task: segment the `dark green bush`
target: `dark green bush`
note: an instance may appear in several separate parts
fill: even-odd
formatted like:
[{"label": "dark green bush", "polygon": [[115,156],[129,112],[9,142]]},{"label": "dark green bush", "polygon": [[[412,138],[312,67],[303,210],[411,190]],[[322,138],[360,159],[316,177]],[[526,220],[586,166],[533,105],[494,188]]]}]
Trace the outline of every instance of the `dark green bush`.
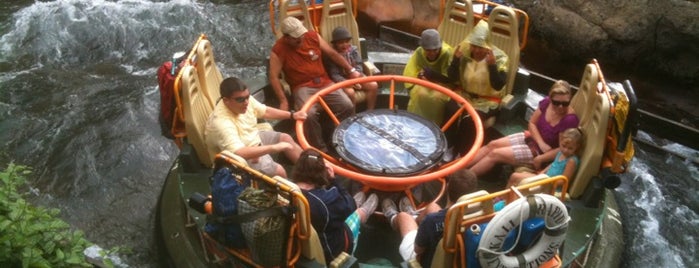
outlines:
[{"label": "dark green bush", "polygon": [[6,169],[0,171],[0,267],[91,267],[83,255],[83,250],[91,244],[83,237],[83,233],[79,231],[72,231],[67,223],[58,218],[59,210],[31,206],[23,197],[25,193],[19,193],[18,189],[26,184],[26,176],[31,174],[31,170],[27,167],[10,163]]}]

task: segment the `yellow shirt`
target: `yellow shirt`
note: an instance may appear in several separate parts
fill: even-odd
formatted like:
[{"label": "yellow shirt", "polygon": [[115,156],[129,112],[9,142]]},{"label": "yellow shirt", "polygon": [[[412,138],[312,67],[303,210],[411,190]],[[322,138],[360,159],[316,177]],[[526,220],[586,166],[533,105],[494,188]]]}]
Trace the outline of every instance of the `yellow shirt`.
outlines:
[{"label": "yellow shirt", "polygon": [[214,155],[224,150],[230,151],[234,153],[241,148],[260,145],[261,141],[256,127],[257,123],[257,119],[263,117],[266,111],[267,106],[259,102],[252,96],[249,100],[249,106],[245,113],[236,115],[228,109],[222,101],[217,104],[210,116],[206,126],[205,135],[206,144],[210,154]]}]

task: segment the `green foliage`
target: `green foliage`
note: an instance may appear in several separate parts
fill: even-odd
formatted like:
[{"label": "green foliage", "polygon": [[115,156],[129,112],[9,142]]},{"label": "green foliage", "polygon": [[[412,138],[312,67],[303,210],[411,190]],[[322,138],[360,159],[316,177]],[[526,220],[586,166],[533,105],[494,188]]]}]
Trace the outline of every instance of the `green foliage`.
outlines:
[{"label": "green foliage", "polygon": [[25,176],[31,174],[31,169],[11,162],[5,170],[0,171],[0,267],[91,267],[83,255],[83,250],[91,244],[83,237],[83,233],[79,231],[71,231],[69,225],[57,217],[59,213],[59,209],[49,209],[32,206],[23,198],[24,194],[18,192],[18,188],[26,184]]}]

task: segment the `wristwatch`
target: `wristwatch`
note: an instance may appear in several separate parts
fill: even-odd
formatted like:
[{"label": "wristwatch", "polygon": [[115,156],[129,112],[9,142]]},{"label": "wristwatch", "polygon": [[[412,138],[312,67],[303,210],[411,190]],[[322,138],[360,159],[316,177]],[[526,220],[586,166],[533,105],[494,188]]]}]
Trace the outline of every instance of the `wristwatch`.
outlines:
[{"label": "wristwatch", "polygon": [[293,114],[294,116],[295,111],[293,109],[291,110],[290,111],[290,119],[294,119]]}]

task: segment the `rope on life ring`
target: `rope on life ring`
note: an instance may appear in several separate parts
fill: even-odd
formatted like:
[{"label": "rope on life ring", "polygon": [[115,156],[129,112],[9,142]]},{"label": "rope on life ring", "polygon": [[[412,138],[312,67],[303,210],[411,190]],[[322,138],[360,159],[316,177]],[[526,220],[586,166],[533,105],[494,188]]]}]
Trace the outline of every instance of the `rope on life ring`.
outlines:
[{"label": "rope on life ring", "polygon": [[[479,261],[482,267],[537,267],[554,257],[565,238],[568,225],[570,218],[564,204],[554,196],[543,194],[538,194],[519,199],[508,205],[492,219],[485,230],[479,243],[477,253]],[[541,237],[535,244],[519,255],[511,256],[506,255],[511,249],[501,251],[508,233],[519,226],[521,236],[522,221],[536,217],[543,217],[546,226]]]}]

